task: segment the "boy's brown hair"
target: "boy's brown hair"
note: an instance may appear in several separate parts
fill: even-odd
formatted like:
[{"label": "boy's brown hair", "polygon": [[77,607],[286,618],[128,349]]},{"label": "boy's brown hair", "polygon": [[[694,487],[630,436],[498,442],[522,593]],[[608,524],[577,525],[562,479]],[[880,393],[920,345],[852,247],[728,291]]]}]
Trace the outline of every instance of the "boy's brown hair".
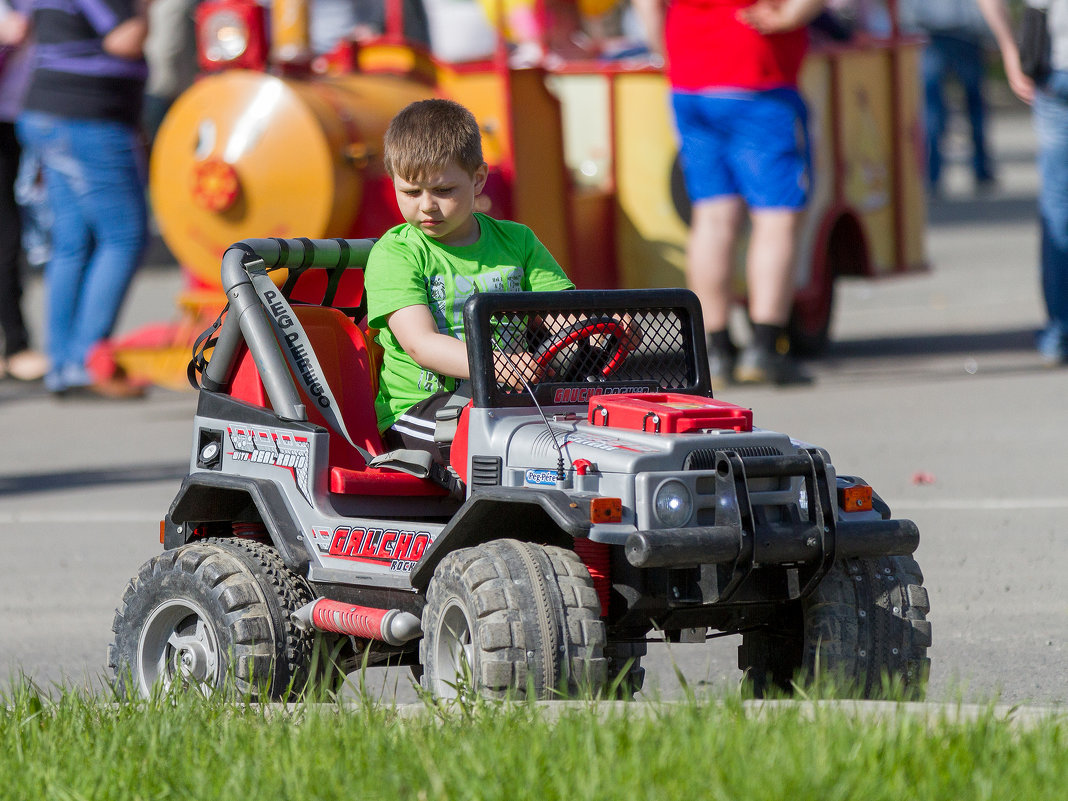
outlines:
[{"label": "boy's brown hair", "polygon": [[444,99],[429,99],[411,103],[397,114],[390,123],[385,135],[383,156],[385,169],[390,176],[415,181],[425,178],[428,174],[445,169],[454,162],[459,164],[469,175],[473,175],[483,161],[480,129],[472,113],[459,103]]}]

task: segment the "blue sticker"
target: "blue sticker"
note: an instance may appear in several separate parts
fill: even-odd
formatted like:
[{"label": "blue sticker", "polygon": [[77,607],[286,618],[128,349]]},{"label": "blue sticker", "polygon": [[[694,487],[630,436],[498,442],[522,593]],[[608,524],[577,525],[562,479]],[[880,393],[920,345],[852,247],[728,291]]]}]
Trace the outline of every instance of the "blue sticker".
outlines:
[{"label": "blue sticker", "polygon": [[525,474],[525,481],[528,484],[541,485],[555,485],[556,481],[556,471],[549,469],[528,469]]}]

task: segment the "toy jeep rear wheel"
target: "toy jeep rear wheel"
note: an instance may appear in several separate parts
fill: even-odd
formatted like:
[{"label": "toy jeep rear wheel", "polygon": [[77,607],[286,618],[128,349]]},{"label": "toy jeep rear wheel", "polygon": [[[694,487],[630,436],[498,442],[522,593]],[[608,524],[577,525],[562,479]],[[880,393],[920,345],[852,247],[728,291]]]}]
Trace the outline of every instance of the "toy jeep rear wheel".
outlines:
[{"label": "toy jeep rear wheel", "polygon": [[773,625],[744,634],[738,662],[757,697],[775,688],[788,695],[799,685],[829,680],[830,691],[866,698],[878,697],[889,679],[891,692],[903,691],[907,697],[923,697],[929,663],[926,653],[931,641],[931,628],[926,618],[930,605],[920,569],[912,557],[886,557],[875,560],[846,560],[835,565],[809,597],[787,610]]},{"label": "toy jeep rear wheel", "polygon": [[551,698],[585,692],[597,695],[605,685],[608,665],[603,654],[605,635],[599,600],[586,567],[572,550],[502,539],[477,547],[458,550],[442,559],[429,586],[422,621],[424,635],[420,645],[424,687],[437,697],[454,697],[468,689],[491,698]]},{"label": "toy jeep rear wheel", "polygon": [[305,686],[314,638],[293,624],[290,613],[312,599],[306,582],[286,568],[274,548],[256,541],[211,539],[166,551],[145,563],[126,587],[112,627],[116,639],[109,649],[109,662],[119,693],[148,696],[155,685],[194,687],[207,695],[225,687],[243,696],[279,698]]}]

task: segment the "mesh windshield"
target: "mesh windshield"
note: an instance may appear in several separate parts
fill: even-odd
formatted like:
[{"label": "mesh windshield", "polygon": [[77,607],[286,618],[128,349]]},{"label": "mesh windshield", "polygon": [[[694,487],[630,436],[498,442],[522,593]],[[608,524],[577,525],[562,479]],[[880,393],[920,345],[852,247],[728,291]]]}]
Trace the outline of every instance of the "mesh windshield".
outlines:
[{"label": "mesh windshield", "polygon": [[[632,392],[699,392],[703,382],[695,360],[692,308],[609,303],[600,308],[584,305],[585,310],[541,308],[495,309],[482,317],[482,325],[468,332],[490,345],[490,353],[483,352],[490,393],[497,404],[510,405],[531,401],[525,383],[535,389],[539,402],[560,403],[585,403],[592,394]],[[580,293],[554,293],[557,302]],[[630,301],[642,293],[625,293]]]}]

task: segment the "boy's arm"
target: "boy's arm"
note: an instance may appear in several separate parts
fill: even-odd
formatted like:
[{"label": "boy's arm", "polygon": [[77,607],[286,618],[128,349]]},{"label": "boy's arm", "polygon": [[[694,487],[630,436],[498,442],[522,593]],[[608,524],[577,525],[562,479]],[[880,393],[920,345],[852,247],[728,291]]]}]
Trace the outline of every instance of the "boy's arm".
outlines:
[{"label": "boy's arm", "polygon": [[[436,373],[461,379],[470,379],[470,371],[466,343],[451,336],[440,334],[428,308],[421,305],[412,305],[395,311],[385,319],[395,338],[408,355],[420,366]],[[531,382],[538,382],[545,370],[538,366],[534,357],[525,353],[508,354],[494,351],[495,370],[499,380],[517,389],[522,389],[522,377]]]},{"label": "boy's arm", "polygon": [[463,379],[470,377],[466,343],[453,337],[440,333],[428,307],[424,305],[413,305],[399,309],[387,316],[386,321],[396,340],[410,357],[422,367],[442,375]]}]

